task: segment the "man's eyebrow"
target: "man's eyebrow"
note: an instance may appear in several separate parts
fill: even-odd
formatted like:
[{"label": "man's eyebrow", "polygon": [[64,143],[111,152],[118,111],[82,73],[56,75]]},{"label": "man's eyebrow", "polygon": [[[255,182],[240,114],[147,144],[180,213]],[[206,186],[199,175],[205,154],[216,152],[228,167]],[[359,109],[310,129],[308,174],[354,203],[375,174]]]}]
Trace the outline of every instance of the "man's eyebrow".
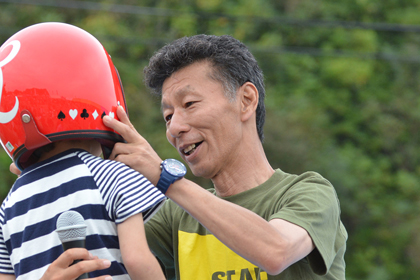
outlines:
[{"label": "man's eyebrow", "polygon": [[[192,87],[189,85],[184,88],[180,89],[180,90],[175,92],[174,94],[177,99],[183,98],[186,94],[193,92]],[[163,101],[163,96],[162,94],[161,110],[169,108],[173,107],[167,104]]]},{"label": "man's eyebrow", "polygon": [[170,106],[163,102],[161,104],[161,111],[163,111],[165,109],[169,108]]}]

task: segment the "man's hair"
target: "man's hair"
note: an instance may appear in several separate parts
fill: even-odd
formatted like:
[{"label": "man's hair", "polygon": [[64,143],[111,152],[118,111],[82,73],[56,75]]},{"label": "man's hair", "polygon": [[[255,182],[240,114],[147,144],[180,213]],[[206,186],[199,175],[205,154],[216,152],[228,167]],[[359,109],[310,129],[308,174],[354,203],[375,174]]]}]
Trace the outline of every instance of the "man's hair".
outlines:
[{"label": "man's hair", "polygon": [[227,35],[218,36],[212,35],[196,35],[189,37],[184,37],[176,40],[169,44],[164,46],[151,57],[149,64],[144,70],[144,74],[145,84],[151,89],[153,94],[161,96],[163,83],[169,77],[175,72],[196,62],[203,61],[208,61],[212,66],[214,71],[210,74],[212,78],[222,83],[225,90],[225,95],[231,100],[235,100],[237,89],[246,82],[252,82],[256,87],[259,94],[258,106],[256,112],[256,124],[259,137],[262,143],[264,137],[263,128],[265,120],[265,106],[264,101],[265,95],[265,91],[262,71],[259,67],[257,61],[245,45],[237,39]]}]

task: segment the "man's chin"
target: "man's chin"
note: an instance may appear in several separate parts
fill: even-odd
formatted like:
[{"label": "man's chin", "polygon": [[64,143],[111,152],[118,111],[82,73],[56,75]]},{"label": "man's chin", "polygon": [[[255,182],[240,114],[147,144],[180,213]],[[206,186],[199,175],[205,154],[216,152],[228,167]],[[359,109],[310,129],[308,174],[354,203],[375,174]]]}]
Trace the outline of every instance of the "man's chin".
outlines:
[{"label": "man's chin", "polygon": [[189,167],[193,175],[197,177],[201,177],[207,179],[211,179],[211,177],[205,169],[197,167],[198,166],[193,166],[189,165]]}]

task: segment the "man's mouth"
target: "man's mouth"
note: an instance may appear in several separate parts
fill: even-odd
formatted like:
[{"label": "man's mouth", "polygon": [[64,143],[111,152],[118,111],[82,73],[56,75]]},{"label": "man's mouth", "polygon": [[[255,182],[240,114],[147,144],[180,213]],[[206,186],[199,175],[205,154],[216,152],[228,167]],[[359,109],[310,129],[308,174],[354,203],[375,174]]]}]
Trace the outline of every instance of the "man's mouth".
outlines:
[{"label": "man's mouth", "polygon": [[195,150],[202,142],[200,142],[198,143],[192,144],[188,146],[188,147],[183,150],[183,152],[185,155],[189,155],[193,153]]}]

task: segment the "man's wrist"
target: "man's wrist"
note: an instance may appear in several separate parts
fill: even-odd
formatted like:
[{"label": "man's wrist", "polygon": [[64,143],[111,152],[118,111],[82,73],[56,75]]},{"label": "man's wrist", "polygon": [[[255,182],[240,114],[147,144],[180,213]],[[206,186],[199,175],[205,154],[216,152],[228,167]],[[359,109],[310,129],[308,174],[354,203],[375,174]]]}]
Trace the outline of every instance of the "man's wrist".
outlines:
[{"label": "man's wrist", "polygon": [[172,183],[184,177],[186,173],[186,167],[180,161],[173,159],[167,159],[163,161],[162,162],[160,166],[161,168],[161,172],[159,180],[156,186],[163,194],[165,194]]}]

